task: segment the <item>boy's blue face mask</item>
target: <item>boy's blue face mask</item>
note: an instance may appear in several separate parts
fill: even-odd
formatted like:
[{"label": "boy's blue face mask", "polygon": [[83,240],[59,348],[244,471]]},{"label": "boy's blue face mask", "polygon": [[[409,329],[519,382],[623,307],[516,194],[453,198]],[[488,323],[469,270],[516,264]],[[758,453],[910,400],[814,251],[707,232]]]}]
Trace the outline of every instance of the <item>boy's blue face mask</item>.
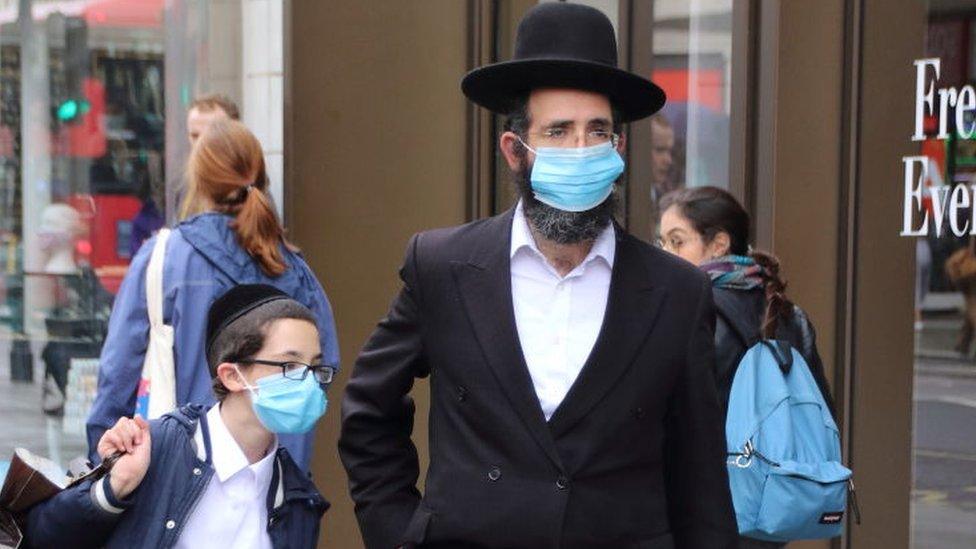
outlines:
[{"label": "boy's blue face mask", "polygon": [[625,164],[612,142],[587,147],[571,148],[547,147],[531,148],[520,139],[521,143],[536,155],[530,176],[531,187],[537,200],[559,210],[574,212],[586,211],[597,206],[609,197],[613,190],[613,184],[623,171]]},{"label": "boy's blue face mask", "polygon": [[328,404],[325,392],[310,372],[302,381],[287,379],[280,373],[259,378],[256,382],[257,387],[253,387],[245,382],[245,386],[251,393],[252,408],[260,421],[269,431],[280,434],[296,434],[307,433],[324,414]]}]

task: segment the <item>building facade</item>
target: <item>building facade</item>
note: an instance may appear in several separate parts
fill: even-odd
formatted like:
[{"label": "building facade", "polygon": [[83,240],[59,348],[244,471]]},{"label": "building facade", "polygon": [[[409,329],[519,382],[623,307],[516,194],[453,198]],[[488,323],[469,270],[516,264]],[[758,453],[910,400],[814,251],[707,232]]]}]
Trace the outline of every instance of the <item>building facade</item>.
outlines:
[{"label": "building facade", "polygon": [[[312,1],[298,0],[9,0],[0,3],[0,377],[0,413],[18,419],[0,424],[0,461],[19,445],[66,460],[83,451],[80,431],[111,299],[131,256],[131,219],[149,199],[171,220],[188,150],[185,126],[187,104],[197,94],[221,92],[240,102],[243,119],[264,144],[276,199],[292,238],[303,250],[333,302],[344,368],[329,394],[334,403],[318,431],[313,475],[333,506],[325,519],[321,547],[359,547],[361,542],[336,448],[341,394],[357,353],[396,292],[403,249],[412,233],[504,212],[516,196],[496,146],[502,121],[465,100],[458,82],[470,68],[510,57],[517,21],[537,0]],[[976,449],[961,441],[976,422],[976,397],[967,356],[953,351],[966,302],[945,275],[942,264],[969,239],[934,226],[974,205],[951,207],[953,187],[972,184],[974,149],[966,88],[976,77],[976,0],[587,0],[615,23],[621,66],[651,77],[665,89],[670,101],[661,114],[626,127],[628,149],[619,220],[629,232],[653,242],[656,199],[679,186],[718,185],[738,196],[753,216],[755,245],[779,255],[792,297],[813,319],[837,406],[846,458],[854,471],[863,521],[849,524],[843,539],[796,547],[969,547],[976,543]],[[426,464],[428,387],[418,381],[413,394],[418,410],[414,439]],[[932,229],[917,237],[919,224],[927,218]],[[921,95],[921,138],[916,134]]]}]

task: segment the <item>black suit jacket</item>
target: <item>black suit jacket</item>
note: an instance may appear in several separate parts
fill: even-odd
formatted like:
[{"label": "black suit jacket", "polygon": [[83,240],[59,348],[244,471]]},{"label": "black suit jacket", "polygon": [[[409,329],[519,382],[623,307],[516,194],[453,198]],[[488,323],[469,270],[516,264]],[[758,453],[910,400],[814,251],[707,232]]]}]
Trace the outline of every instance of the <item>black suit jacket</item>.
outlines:
[{"label": "black suit jacket", "polygon": [[[694,267],[619,230],[608,302],[601,333],[575,384],[548,422],[544,418],[520,347],[513,309],[509,262],[512,210],[503,215],[461,226],[422,233],[411,239],[400,274],[404,286],[360,354],[345,393],[339,452],[348,472],[362,534],[368,549],[390,549],[408,541],[430,547],[551,548],[735,548],[736,530],[726,476],[724,430],[712,372],[714,358],[712,294],[708,279]],[[415,407],[408,394],[416,379],[430,376],[430,462],[423,496],[416,487],[419,471],[417,455],[410,438]]]}]

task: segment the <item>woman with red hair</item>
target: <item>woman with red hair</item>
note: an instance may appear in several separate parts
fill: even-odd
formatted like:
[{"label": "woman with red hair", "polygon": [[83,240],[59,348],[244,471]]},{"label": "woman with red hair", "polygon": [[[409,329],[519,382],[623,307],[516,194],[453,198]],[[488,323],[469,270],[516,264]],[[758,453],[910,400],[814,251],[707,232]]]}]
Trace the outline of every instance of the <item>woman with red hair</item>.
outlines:
[{"label": "woman with red hair", "polygon": [[[339,367],[338,344],[330,304],[319,282],[297,249],[290,244],[270,200],[262,147],[254,135],[240,122],[223,118],[212,123],[193,147],[188,167],[188,187],[180,212],[181,221],[172,231],[165,245],[162,277],[163,299],[162,310],[163,322],[174,330],[175,404],[179,406],[190,403],[208,405],[214,402],[204,345],[207,311],[211,303],[237,284],[265,284],[274,286],[311,310],[316,318],[325,365]],[[117,297],[100,360],[98,391],[87,423],[89,450],[92,454],[102,434],[121,417],[133,415],[149,338],[146,275],[157,236],[150,240],[134,258]],[[287,448],[298,465],[307,470],[312,444],[310,434],[281,434],[280,443]]]}]

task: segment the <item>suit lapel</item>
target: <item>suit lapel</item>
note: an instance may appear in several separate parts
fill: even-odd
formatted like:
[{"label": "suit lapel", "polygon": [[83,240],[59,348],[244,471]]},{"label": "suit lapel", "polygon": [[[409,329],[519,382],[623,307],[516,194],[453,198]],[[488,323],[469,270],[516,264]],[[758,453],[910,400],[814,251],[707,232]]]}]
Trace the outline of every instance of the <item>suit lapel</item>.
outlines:
[{"label": "suit lapel", "polygon": [[561,468],[561,462],[530,377],[517,332],[512,297],[510,266],[510,249],[513,209],[489,222],[482,238],[482,244],[467,262],[453,262],[452,268],[465,311],[484,355],[506,397],[538,444],[557,466]]},{"label": "suit lapel", "polygon": [[554,437],[558,437],[567,431],[588,413],[613,387],[631,364],[638,349],[648,336],[655,323],[667,292],[662,288],[653,287],[653,278],[642,258],[633,237],[625,233],[618,226],[618,240],[606,311],[599,336],[581,372],[568,393],[549,421],[549,426]]}]

